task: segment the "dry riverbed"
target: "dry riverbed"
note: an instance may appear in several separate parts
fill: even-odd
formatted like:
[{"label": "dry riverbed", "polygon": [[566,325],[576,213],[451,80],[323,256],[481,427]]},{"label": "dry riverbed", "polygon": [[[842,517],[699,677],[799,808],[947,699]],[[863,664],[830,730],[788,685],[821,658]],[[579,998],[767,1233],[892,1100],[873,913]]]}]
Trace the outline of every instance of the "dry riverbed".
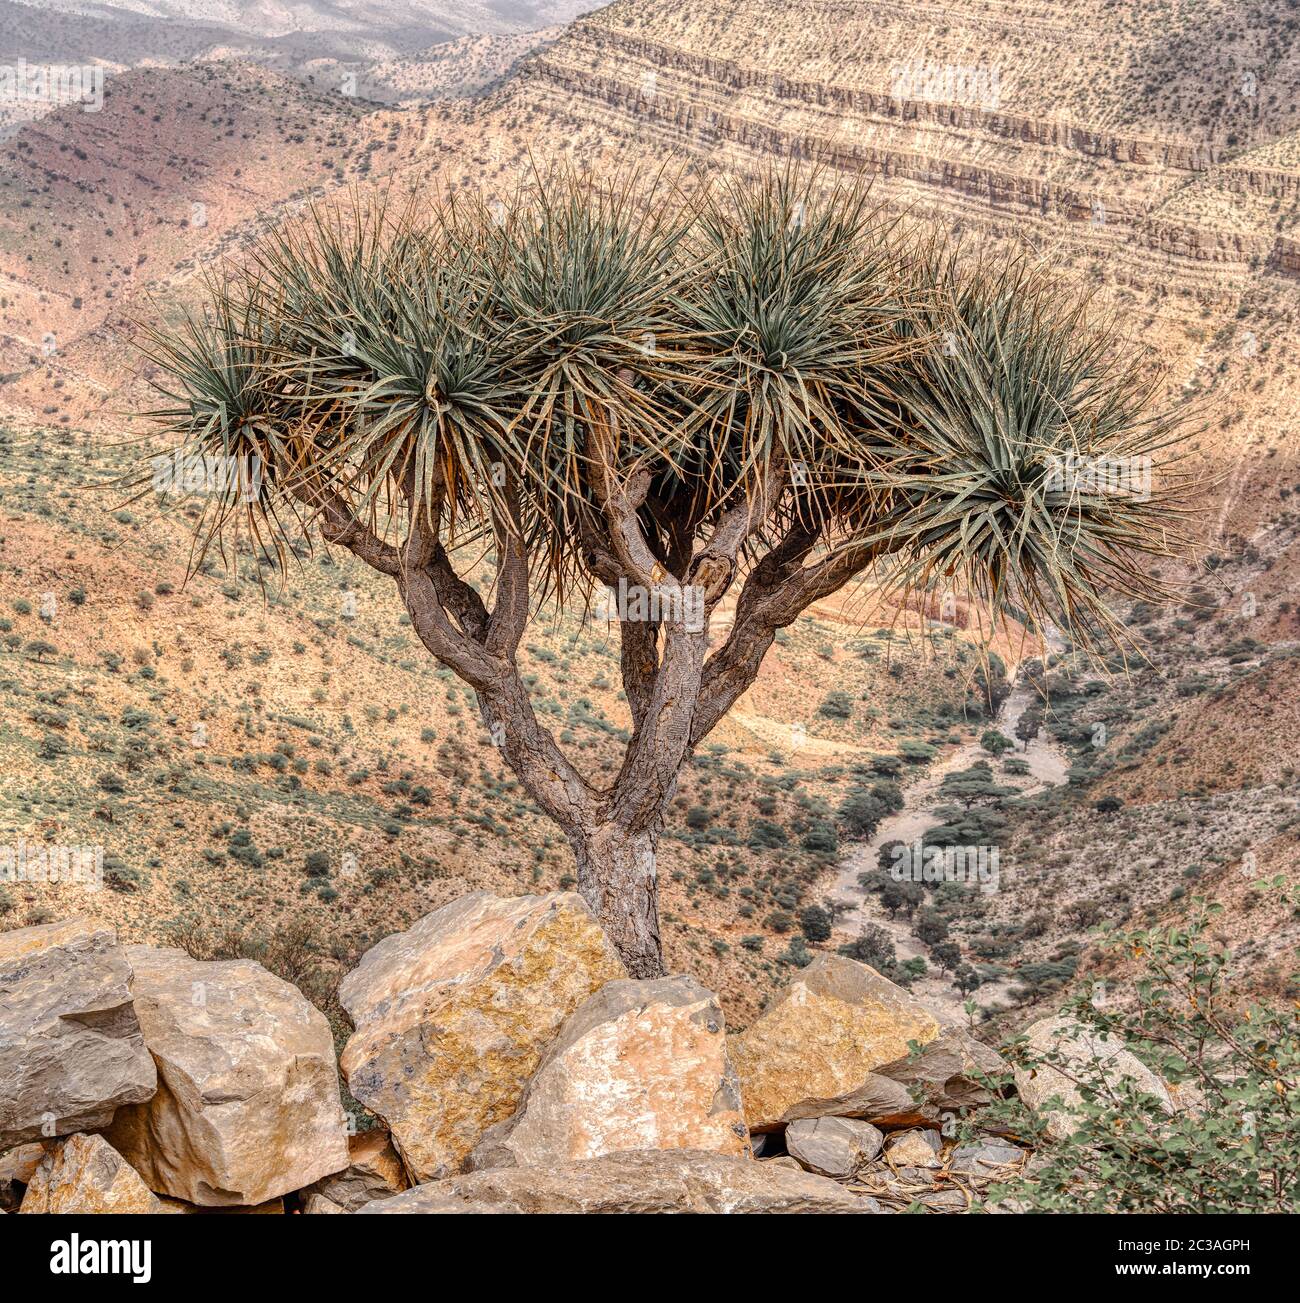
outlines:
[{"label": "dry riverbed", "polygon": [[[905,793],[904,809],[883,820],[872,839],[854,844],[842,858],[822,896],[851,907],[837,919],[835,943],[850,942],[868,924],[877,924],[892,936],[899,962],[918,956],[926,960],[930,971],[909,988],[943,1022],[965,1022],[964,996],[930,959],[928,948],[912,934],[912,921],[900,916],[891,920],[876,894],[864,892],[858,882],[859,875],[877,866],[881,846],[898,840],[911,845],[942,820],[935,811],[950,803],[939,795],[945,775],[971,767],[977,760],[991,758],[974,739],[941,756]],[[1043,735],[1026,744],[1019,744],[1013,754],[1028,762],[1030,774],[1019,778],[997,773],[998,781],[1029,795],[1064,782],[1069,763],[1058,745]],[[1018,682],[1002,705],[994,726],[1014,740],[1017,722],[1036,697],[1031,686]],[[997,1003],[1008,992],[1010,981],[984,985],[974,995],[981,1004]]]}]

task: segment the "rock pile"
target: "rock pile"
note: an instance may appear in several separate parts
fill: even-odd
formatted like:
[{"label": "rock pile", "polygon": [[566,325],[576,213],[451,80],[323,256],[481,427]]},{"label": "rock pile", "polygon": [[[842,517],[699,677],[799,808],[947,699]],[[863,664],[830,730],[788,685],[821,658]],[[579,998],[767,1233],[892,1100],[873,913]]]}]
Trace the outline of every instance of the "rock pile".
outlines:
[{"label": "rock pile", "polygon": [[661,979],[612,981],[584,1001],[564,1023],[533,1076],[513,1117],[489,1130],[470,1156],[471,1169],[562,1164],[629,1150],[689,1148],[750,1157],[749,1134],[741,1108],[739,1082],[729,1059],[723,1016],[715,996],[688,976]]},{"label": "rock pile", "polygon": [[154,1190],[201,1206],[256,1205],[300,1188],[343,1167],[348,1162],[346,1117],[341,1103],[332,1037],[326,1018],[292,986],[249,959],[202,963],[177,950],[132,946],[125,952],[132,969],[136,1011],[158,1070],[158,1089],[148,1101],[119,1109],[105,1136]]},{"label": "rock pile", "polygon": [[[364,1213],[567,1211],[885,1212],[918,1203],[933,1210],[964,1210],[973,1190],[1024,1166],[1027,1151],[999,1137],[959,1146],[946,1136],[946,1120],[989,1099],[981,1078],[1006,1071],[1000,1057],[960,1028],[944,1027],[917,1001],[869,967],[839,956],[820,954],[749,1029],[729,1037],[717,998],[689,976],[632,981],[582,900],[570,893],[502,899],[480,891],[448,905],[374,946],[342,983],[340,996],[356,1027],[340,1059],[348,1090],[384,1124],[350,1136],[328,1024],[298,990],[248,959],[200,962],[178,950],[119,945],[111,929],[77,919],[0,935],[0,1207],[23,1212]],[[1068,1133],[1069,1083],[1044,1073],[1017,1083],[1033,1105],[1058,1097],[1049,1124]],[[1159,1096],[1164,1085],[1120,1045],[1085,1046],[1079,1052],[1097,1054]],[[1030,1040],[1055,1044],[1058,1024],[1031,1028]]]},{"label": "rock pile", "polygon": [[90,1130],[108,1123],[119,1106],[147,1101],[157,1088],[155,1069],[141,1031],[130,991],[131,969],[112,929],[80,919],[0,933],[0,1123],[0,1152],[27,1141]]},{"label": "rock pile", "polygon": [[[794,978],[771,1007],[745,1032],[733,1039],[732,1054],[738,1069],[749,1126],[756,1132],[778,1131],[796,1120],[832,1116],[858,1118],[889,1127],[937,1122],[943,1112],[988,1101],[975,1077],[1005,1070],[999,1056],[959,1028],[942,1028],[926,1007],[868,966],[837,955],[820,954]],[[919,1057],[909,1053],[913,1042],[923,1047]]]},{"label": "rock pile", "polygon": [[401,1195],[367,1204],[362,1213],[437,1213],[458,1212],[598,1213],[673,1212],[786,1213],[799,1212],[862,1213],[880,1211],[876,1203],[849,1193],[837,1183],[809,1173],[693,1149],[619,1151],[591,1160],[538,1168],[510,1168],[473,1173],[415,1187]]}]

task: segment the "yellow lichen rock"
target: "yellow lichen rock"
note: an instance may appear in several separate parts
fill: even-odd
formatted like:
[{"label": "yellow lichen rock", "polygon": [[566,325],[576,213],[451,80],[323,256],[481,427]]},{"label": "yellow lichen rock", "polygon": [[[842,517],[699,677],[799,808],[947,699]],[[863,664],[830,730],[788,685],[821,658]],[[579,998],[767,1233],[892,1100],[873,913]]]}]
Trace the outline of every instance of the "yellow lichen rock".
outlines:
[{"label": "yellow lichen rock", "polygon": [[256,1205],[275,1199],[344,1168],[348,1161],[346,1118],[341,1103],[333,1040],[326,1018],[297,989],[251,960],[199,961],[178,950],[133,945],[126,951],[134,973],[133,992],[145,1038],[158,1068],[158,1090],[147,1103],[119,1109],[106,1136],[156,1192],[202,1206]]},{"label": "yellow lichen rock", "polygon": [[108,1213],[156,1213],[161,1211],[160,1203],[133,1168],[100,1135],[76,1134],[66,1139],[50,1143],[46,1154],[32,1175],[19,1211],[24,1214],[69,1213],[93,1214]]},{"label": "yellow lichen rock", "polygon": [[340,985],[340,1000],[357,1028],[340,1060],[351,1093],[385,1122],[412,1178],[424,1182],[456,1173],[488,1127],[512,1116],[543,1054],[564,1021],[579,1004],[608,981],[627,976],[615,950],[579,896],[566,893],[503,899],[482,891],[457,900],[374,946]]},{"label": "yellow lichen rock", "polygon": [[795,1119],[822,1115],[871,1116],[891,1110],[883,1103],[897,1091],[900,1103],[908,1098],[898,1084],[876,1075],[877,1070],[908,1058],[910,1041],[924,1045],[940,1036],[940,1024],[920,1003],[868,966],[839,956],[822,954],[798,974],[773,1005],[747,1031],[732,1038],[731,1055],[739,1075],[746,1114],[752,1131],[770,1130]]},{"label": "yellow lichen rock", "polygon": [[728,1056],[723,1015],[715,996],[689,976],[611,982],[586,1000],[566,1022],[529,1085],[522,1105],[513,1118],[492,1130],[470,1159],[473,1168],[556,1165],[628,1150],[687,1148],[745,1157],[751,1154],[736,1075]]}]

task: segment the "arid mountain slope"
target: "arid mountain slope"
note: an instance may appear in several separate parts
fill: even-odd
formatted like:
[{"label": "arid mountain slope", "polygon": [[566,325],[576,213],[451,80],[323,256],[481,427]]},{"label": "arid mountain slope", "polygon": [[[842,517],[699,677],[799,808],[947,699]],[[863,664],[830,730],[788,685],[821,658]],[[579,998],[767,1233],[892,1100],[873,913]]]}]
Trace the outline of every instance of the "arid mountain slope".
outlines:
[{"label": "arid mountain slope", "polygon": [[[657,3],[611,4],[527,62],[501,96],[499,113],[553,139],[565,134],[577,156],[679,151],[721,168],[759,168],[774,158],[792,158],[875,175],[879,198],[954,235],[1009,241],[1038,253],[1115,302],[1136,338],[1167,364],[1180,391],[1207,399],[1208,420],[1221,427],[1206,447],[1214,466],[1235,473],[1272,451],[1295,468],[1294,378],[1283,364],[1297,340],[1300,58],[1297,18],[1290,3],[1136,6],[1107,3],[859,4]],[[1223,506],[1257,521],[1282,466],[1273,463],[1263,502],[1252,478],[1231,483]]]},{"label": "arid mountain slope", "polygon": [[5,0],[0,7],[0,47],[30,61],[98,62],[116,70],[184,59],[245,58],[287,69],[325,59],[353,63],[409,53],[460,37],[517,33],[568,22],[596,5],[577,0],[344,0],[340,3],[273,4],[255,0],[221,3],[127,0],[108,5],[69,0]]},{"label": "arid mountain slope", "polygon": [[[531,161],[562,155],[595,165],[685,159],[715,169],[751,169],[790,158],[873,175],[880,200],[959,239],[1012,242],[1076,277],[1120,312],[1136,352],[1168,367],[1170,400],[1200,399],[1207,430],[1198,446],[1205,465],[1226,478],[1204,520],[1210,535],[1250,531],[1281,506],[1278,487],[1297,477],[1296,374],[1284,362],[1300,339],[1296,229],[1300,179],[1295,23],[1287,5],[1213,6],[1221,26],[1207,25],[1203,6],[1169,4],[1151,12],[1111,4],[987,4],[940,10],[932,6],[804,3],[773,10],[750,2],[720,7],[691,3],[618,3],[580,20],[521,64],[495,95],[470,105],[416,107],[394,114],[354,105],[330,88],[296,103],[293,89],[260,86],[238,67],[175,74],[207,80],[204,97],[229,95],[230,105],[171,103],[155,127],[161,140],[180,138],[195,115],[201,140],[213,115],[280,120],[280,143],[258,161],[285,198],[301,197],[293,147],[306,143],[315,156],[302,170],[324,190],[352,183],[420,192],[447,184],[503,188],[529,178]],[[75,139],[93,132],[96,151],[129,176],[176,188],[134,145],[129,114],[168,94],[141,72],[108,99],[100,127],[65,109],[43,134],[28,127],[0,175],[19,218],[60,184]],[[16,298],[67,288],[53,251],[39,247],[47,225],[21,221],[38,243],[10,260]],[[416,59],[383,66],[388,93],[455,83],[455,71]],[[170,290],[194,264],[162,247],[135,278]],[[64,363],[110,385],[99,343],[82,358],[65,352]],[[303,109],[324,124],[349,122],[344,145],[318,129],[296,141]],[[0,326],[30,350],[39,316],[27,311]],[[201,260],[252,232],[247,227],[223,246],[190,231],[185,250]],[[222,137],[247,153],[243,132],[223,122]],[[278,209],[261,193],[257,210],[273,219]],[[63,221],[69,236],[92,215]],[[1105,34],[1091,44],[1076,35],[1085,29]],[[221,149],[209,173],[219,183]]]},{"label": "arid mountain slope", "polygon": [[[571,866],[499,765],[461,688],[415,651],[391,597],[350,566],[309,561],[280,601],[262,604],[256,556],[242,555],[236,577],[204,572],[182,593],[184,530],[79,486],[120,470],[127,452],[111,448],[148,400],[130,323],[168,316],[197,297],[200,273],[313,196],[514,186],[555,156],[594,166],[675,164],[696,177],[795,161],[873,175],[880,202],[955,237],[1033,251],[1120,315],[1136,365],[1165,364],[1164,400],[1197,402],[1197,463],[1211,473],[1195,523],[1211,574],[1183,608],[1125,613],[1155,663],[1102,689],[1079,666],[1050,723],[1078,753],[1071,782],[1013,820],[1004,845],[1009,891],[952,927],[965,961],[1005,966],[1032,998],[1050,998],[1076,967],[1090,921],[1176,916],[1193,885],[1231,904],[1233,944],[1255,928],[1260,985],[1272,988],[1295,922],[1252,900],[1238,861],[1252,847],[1261,873],[1294,867],[1298,842],[1293,761],[1300,411],[1300,82],[1295,5],[1280,3],[791,3],[626,0],[572,24],[479,101],[387,108],[239,61],[136,70],[111,79],[102,114],[64,108],[20,129],[0,151],[0,410],[13,417],[2,460],[0,760],[7,774],[2,811],[9,835],[102,843],[121,865],[116,890],[76,903],[113,917],[132,939],[205,923],[234,927],[310,917],[332,958],[473,886],[556,886]],[[934,660],[879,633],[898,613],[853,605],[816,611],[775,648],[761,678],[687,777],[664,853],[670,959],[722,991],[737,1022],[790,970],[779,962],[793,910],[812,899],[834,860],[826,830],[872,756],[916,741],[942,748],[984,726],[967,708],[971,652],[944,639]],[[537,691],[554,726],[593,768],[610,763],[625,719],[608,641],[574,612],[530,641]],[[464,40],[454,60],[416,46],[375,66],[395,101],[481,81],[503,44]],[[64,906],[46,888],[12,892],[6,924]],[[850,696],[848,718],[823,709],[833,688]],[[342,592],[359,594],[360,616],[340,615]],[[1125,802],[1113,817],[1095,808],[1107,795]]]}]

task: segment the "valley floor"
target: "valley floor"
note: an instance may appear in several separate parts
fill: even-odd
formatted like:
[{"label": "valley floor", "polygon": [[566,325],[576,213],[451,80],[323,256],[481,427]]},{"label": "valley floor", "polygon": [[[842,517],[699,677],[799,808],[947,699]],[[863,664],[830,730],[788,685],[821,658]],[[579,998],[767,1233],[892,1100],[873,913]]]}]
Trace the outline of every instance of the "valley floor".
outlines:
[{"label": "valley floor", "polygon": [[[930,963],[928,947],[915,936],[911,919],[889,914],[877,894],[863,890],[858,876],[878,866],[881,849],[893,841],[913,845],[944,819],[938,811],[951,803],[940,792],[945,777],[989,758],[975,739],[951,750],[905,791],[905,808],[883,820],[872,838],[851,845],[835,869],[824,897],[849,907],[837,917],[835,942],[848,942],[870,924],[883,928],[892,937],[899,962],[920,957]],[[1028,780],[1021,789],[1025,796],[1065,782],[1069,762],[1061,746],[1042,734],[1013,752],[1029,765]],[[930,973],[915,982],[910,990],[943,1022],[963,1022],[966,997],[954,986],[951,975],[941,973],[931,964]],[[1008,737],[1014,737],[1016,725],[1037,694],[1021,680],[1002,704],[995,726]],[[980,988],[980,1001],[987,1003],[1007,994],[1012,981],[1005,979]],[[993,889],[1004,889],[1000,879]]]}]

